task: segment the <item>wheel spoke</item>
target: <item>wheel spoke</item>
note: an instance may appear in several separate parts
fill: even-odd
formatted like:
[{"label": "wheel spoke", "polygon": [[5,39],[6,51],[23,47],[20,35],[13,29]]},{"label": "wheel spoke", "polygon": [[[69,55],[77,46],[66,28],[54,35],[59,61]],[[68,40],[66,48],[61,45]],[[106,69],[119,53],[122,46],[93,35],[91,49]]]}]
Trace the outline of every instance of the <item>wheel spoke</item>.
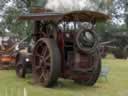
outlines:
[{"label": "wheel spoke", "polygon": [[40,55],[36,50],[35,55],[36,56],[40,57]]},{"label": "wheel spoke", "polygon": [[36,66],[35,70],[36,68],[36,70],[41,69],[41,64],[40,65]]},{"label": "wheel spoke", "polygon": [[47,46],[41,46],[41,50],[42,50],[40,54],[41,54],[42,57],[44,51],[46,47]]},{"label": "wheel spoke", "polygon": [[42,80],[47,81],[48,78],[47,78],[49,74],[50,73],[46,70],[43,70],[40,76],[39,80],[40,80],[44,79]]},{"label": "wheel spoke", "polygon": [[40,76],[39,80],[42,80],[42,76],[44,81],[44,73],[43,70]]},{"label": "wheel spoke", "polygon": [[40,61],[41,66],[43,62],[44,64],[44,59],[41,55],[40,60]]},{"label": "wheel spoke", "polygon": [[48,48],[46,47],[43,53],[43,57],[44,55],[45,57],[48,50]]},{"label": "wheel spoke", "polygon": [[44,62],[45,64],[44,60],[40,59],[39,61],[39,65],[35,68],[38,69],[40,69],[43,65],[44,67]]},{"label": "wheel spoke", "polygon": [[50,60],[50,55],[47,55],[45,58],[46,62],[49,58]]}]

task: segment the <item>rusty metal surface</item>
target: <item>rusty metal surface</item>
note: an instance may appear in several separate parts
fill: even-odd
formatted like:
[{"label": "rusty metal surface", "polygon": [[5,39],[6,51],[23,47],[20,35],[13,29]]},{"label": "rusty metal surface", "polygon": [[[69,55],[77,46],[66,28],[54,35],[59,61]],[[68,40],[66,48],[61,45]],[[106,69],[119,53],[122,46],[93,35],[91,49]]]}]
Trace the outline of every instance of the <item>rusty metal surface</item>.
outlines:
[{"label": "rusty metal surface", "polygon": [[72,12],[64,14],[65,21],[66,20],[73,20],[78,19],[78,21],[87,21],[87,22],[94,19],[97,21],[105,21],[111,18],[110,17],[110,16],[104,14],[99,12],[89,11],[75,11],[73,12]]},{"label": "rusty metal surface", "polygon": [[60,13],[46,12],[42,13],[34,13],[26,14],[21,16],[20,15],[18,19],[29,20],[58,20],[62,18],[64,16]]},{"label": "rusty metal surface", "polygon": [[66,20],[71,21],[76,20],[83,21],[87,21],[87,22],[94,19],[94,20],[99,21],[105,21],[111,18],[109,17],[111,16],[106,15],[102,13],[90,11],[73,11],[75,12],[65,13],[61,13],[51,12],[33,13],[26,14],[18,17],[18,19],[29,20],[43,20],[41,19],[46,20]]}]

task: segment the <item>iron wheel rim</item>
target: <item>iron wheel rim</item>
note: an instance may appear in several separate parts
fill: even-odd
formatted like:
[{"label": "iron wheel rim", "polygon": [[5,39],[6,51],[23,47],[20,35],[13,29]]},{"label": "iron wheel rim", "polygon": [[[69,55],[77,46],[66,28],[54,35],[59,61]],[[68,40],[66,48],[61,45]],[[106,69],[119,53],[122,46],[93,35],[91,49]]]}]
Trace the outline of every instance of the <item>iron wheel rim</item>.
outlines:
[{"label": "iron wheel rim", "polygon": [[41,41],[39,42],[38,43],[36,47],[35,46],[34,55],[34,59],[35,63],[34,61],[35,67],[35,73],[38,77],[40,83],[41,82],[43,84],[47,82],[48,82],[49,78],[51,74],[51,67],[52,61],[51,57],[52,59],[50,51],[46,43]]}]

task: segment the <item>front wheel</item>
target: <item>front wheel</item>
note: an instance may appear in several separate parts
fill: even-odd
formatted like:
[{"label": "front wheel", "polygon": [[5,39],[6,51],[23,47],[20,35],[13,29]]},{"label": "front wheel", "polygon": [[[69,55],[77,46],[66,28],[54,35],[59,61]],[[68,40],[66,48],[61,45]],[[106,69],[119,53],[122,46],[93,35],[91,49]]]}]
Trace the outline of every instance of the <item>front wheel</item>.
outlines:
[{"label": "front wheel", "polygon": [[21,78],[25,78],[26,74],[26,70],[24,66],[20,64],[19,63],[16,67],[16,72],[17,76]]},{"label": "front wheel", "polygon": [[60,54],[58,47],[55,40],[46,38],[44,38],[39,40],[38,40],[34,48],[33,55],[33,62],[32,66],[33,72],[33,78],[36,84],[37,83],[38,83],[44,86],[45,87],[51,87],[55,85],[59,76],[60,72],[60,65],[61,61]]}]

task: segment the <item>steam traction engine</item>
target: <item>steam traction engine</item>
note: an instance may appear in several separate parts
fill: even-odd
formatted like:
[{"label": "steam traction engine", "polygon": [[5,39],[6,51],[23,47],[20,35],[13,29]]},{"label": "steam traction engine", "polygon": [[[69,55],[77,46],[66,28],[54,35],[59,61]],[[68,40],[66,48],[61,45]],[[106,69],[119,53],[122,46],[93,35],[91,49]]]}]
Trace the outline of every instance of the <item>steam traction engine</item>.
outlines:
[{"label": "steam traction engine", "polygon": [[34,25],[33,38],[36,44],[33,50],[32,61],[32,68],[33,78],[35,82],[40,84],[46,87],[51,87],[55,85],[57,81],[58,78],[62,78],[74,80],[75,82],[85,84],[91,86],[95,84],[99,76],[99,75],[101,68],[101,60],[99,50],[99,44],[95,30],[95,23],[98,21],[104,21],[108,19],[109,17],[103,14],[97,12],[87,11],[73,11],[75,12],[65,13],[46,12],[38,13],[34,13],[26,15],[20,16],[19,19],[29,20],[33,20],[34,21]]}]

